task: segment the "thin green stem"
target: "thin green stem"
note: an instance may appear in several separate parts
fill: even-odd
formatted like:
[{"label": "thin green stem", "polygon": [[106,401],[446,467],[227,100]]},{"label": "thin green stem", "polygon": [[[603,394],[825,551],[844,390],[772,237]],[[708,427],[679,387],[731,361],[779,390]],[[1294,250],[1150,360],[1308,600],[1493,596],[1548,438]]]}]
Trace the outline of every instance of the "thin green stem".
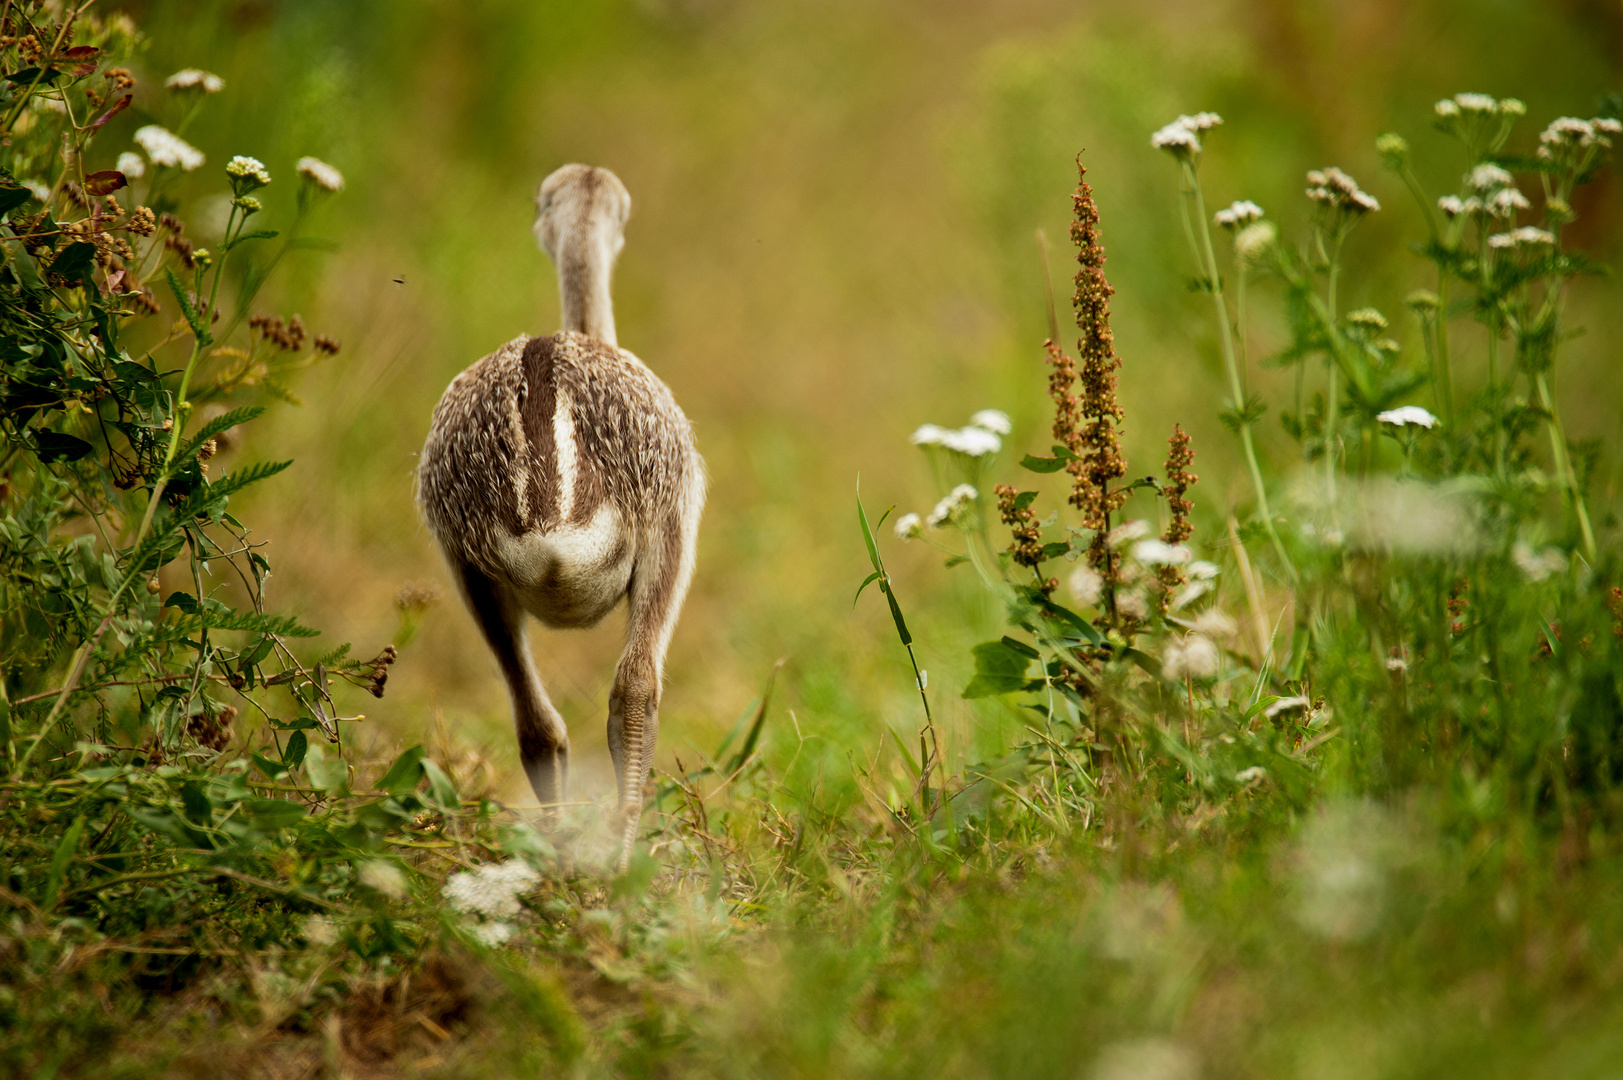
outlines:
[{"label": "thin green stem", "polygon": [[[1224,296],[1201,185],[1191,161],[1182,165],[1184,193],[1189,197],[1180,202],[1184,215],[1185,231],[1197,263],[1201,265],[1207,280],[1218,324],[1221,348],[1232,399],[1231,405],[1258,502],[1258,512],[1275,550],[1291,579],[1296,580],[1296,571],[1276,531],[1255,449],[1245,388],[1235,351],[1234,337]],[[1190,199],[1198,231],[1190,220]],[[1243,305],[1243,282],[1240,287]]]}]

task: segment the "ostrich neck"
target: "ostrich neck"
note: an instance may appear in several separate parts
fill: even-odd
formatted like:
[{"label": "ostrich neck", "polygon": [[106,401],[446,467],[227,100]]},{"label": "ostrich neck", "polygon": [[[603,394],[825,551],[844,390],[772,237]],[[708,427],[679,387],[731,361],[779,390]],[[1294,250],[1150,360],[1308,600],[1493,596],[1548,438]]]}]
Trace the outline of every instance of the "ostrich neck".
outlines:
[{"label": "ostrich neck", "polygon": [[605,239],[589,231],[559,253],[559,283],[563,329],[582,333],[612,345],[617,345],[610,289],[613,259]]}]

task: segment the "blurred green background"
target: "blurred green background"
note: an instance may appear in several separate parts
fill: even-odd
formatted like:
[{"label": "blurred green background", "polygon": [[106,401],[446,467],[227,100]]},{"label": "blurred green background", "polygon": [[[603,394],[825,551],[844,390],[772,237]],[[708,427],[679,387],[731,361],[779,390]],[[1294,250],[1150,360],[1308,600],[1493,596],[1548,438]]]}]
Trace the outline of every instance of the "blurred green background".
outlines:
[{"label": "blurred green background", "polygon": [[[1381,131],[1404,133],[1434,194],[1456,186],[1459,151],[1429,127],[1433,100],[1464,89],[1525,99],[1530,112],[1512,145],[1526,149],[1550,117],[1593,114],[1603,92],[1623,88],[1623,6],[1615,0],[1112,0],[1057,2],[630,0],[614,3],[182,0],[125,5],[157,43],[140,59],[138,103],[96,146],[111,159],[137,123],[178,121],[161,78],[188,65],[217,71],[228,84],[186,133],[210,158],[186,183],[197,198],[224,190],[222,164],[237,152],[262,157],[279,182],[265,193],[271,228],[291,210],[294,160],[311,153],[340,167],[349,184],[311,223],[338,251],[303,253],[262,305],[344,340],[343,354],[300,379],[304,408],[279,407],[251,428],[237,459],[295,457],[297,465],[238,511],[272,547],[271,601],[367,655],[396,637],[401,586],[434,581],[444,590],[361,729],[378,746],[436,731],[492,755],[497,789],[523,802],[503,686],[470,618],[462,611],[413,505],[413,470],[434,402],[456,372],[515,335],[557,329],[556,278],[530,233],[534,188],[557,165],[579,160],[615,170],[635,200],[615,287],[620,340],[666,380],[694,422],[713,479],[696,583],[669,657],[659,764],[717,742],[783,655],[789,657],[772,726],[780,763],[798,751],[792,782],[838,792],[851,754],[873,755],[883,724],[911,732],[918,706],[902,652],[877,597],[850,598],[867,568],[851,502],[859,474],[868,507],[926,511],[941,493],[907,435],[922,421],[959,425],[977,408],[1004,408],[1017,425],[989,480],[1017,481],[1019,454],[1046,448],[1044,289],[1034,230],[1047,230],[1062,321],[1071,265],[1066,233],[1076,153],[1083,148],[1105,224],[1130,463],[1157,470],[1175,420],[1195,438],[1202,544],[1248,496],[1234,441],[1216,419],[1223,390],[1207,299],[1191,293],[1172,162],[1148,146],[1150,132],[1182,111],[1221,112],[1202,167],[1212,206],[1251,197],[1295,240],[1306,222],[1303,171],[1336,163],[1384,203],[1349,243],[1344,305],[1380,306],[1409,351],[1419,345],[1400,300],[1429,279],[1402,245],[1423,235],[1418,213],[1373,150]],[[999,704],[961,701],[969,645],[997,625],[997,613],[931,550],[886,539],[902,600],[909,607],[952,759],[990,750],[1018,721]],[[587,794],[609,787],[601,729],[622,619],[585,634],[537,634],[533,648],[550,691],[569,719]],[[1579,440],[1617,428],[1620,372],[1599,334],[1568,345],[1557,373],[1568,429]],[[1574,243],[1616,261],[1620,189],[1611,171],[1583,192]],[[1276,421],[1284,380],[1256,375],[1276,407],[1259,430],[1280,487],[1297,459]],[[1610,280],[1575,286],[1573,320],[1607,325],[1623,307]],[[1268,290],[1254,326],[1254,356],[1282,343]],[[1618,463],[1602,461],[1597,506],[1616,494]]]}]

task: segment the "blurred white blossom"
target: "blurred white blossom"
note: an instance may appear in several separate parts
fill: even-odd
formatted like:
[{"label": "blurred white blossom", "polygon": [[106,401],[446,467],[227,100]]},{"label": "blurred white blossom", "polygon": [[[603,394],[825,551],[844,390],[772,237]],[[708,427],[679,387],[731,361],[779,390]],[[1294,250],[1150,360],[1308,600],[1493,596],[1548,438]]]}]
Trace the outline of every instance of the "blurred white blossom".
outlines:
[{"label": "blurred white blossom", "polygon": [[907,513],[897,518],[893,526],[895,535],[904,540],[918,537],[922,535],[922,523],[919,513]]},{"label": "blurred white blossom", "polygon": [[1008,415],[1000,410],[992,409],[983,409],[975,413],[970,419],[970,425],[993,433],[1002,436],[1010,434],[1012,430],[1012,424]]},{"label": "blurred white blossom", "polygon": [[209,72],[193,68],[188,68],[176,72],[167,78],[164,84],[168,90],[197,90],[210,95],[218,92],[224,88],[224,80],[219,76]]},{"label": "blurred white blossom", "polygon": [[1376,419],[1380,422],[1400,427],[1412,424],[1431,429],[1437,422],[1437,417],[1421,406],[1402,406],[1378,413]]},{"label": "blurred white blossom", "polygon": [[463,913],[475,913],[492,918],[514,917],[522,910],[518,897],[539,883],[540,875],[521,859],[512,858],[500,863],[485,864],[473,871],[460,871],[451,875],[442,889],[442,894],[453,909]]},{"label": "blurred white blossom", "polygon": [[1566,569],[1569,561],[1567,556],[1557,548],[1548,547],[1536,553],[1529,544],[1519,541],[1512,548],[1512,560],[1528,579],[1533,582],[1542,581],[1554,574]]},{"label": "blurred white blossom", "polygon": [[125,175],[127,179],[133,180],[142,177],[145,171],[145,161],[140,155],[133,152],[125,151],[118,156],[115,166],[117,170]]},{"label": "blurred white blossom", "polygon": [[978,492],[973,486],[966,484],[959,484],[938,502],[925,520],[931,528],[938,528],[959,518],[962,512],[978,498]]},{"label": "blurred white blossom", "polygon": [[193,171],[206,162],[203,153],[166,129],[157,125],[145,125],[134,132],[133,139],[145,152],[152,163],[159,166],[179,167],[184,171]]},{"label": "blurred white blossom", "polygon": [[344,178],[336,168],[314,157],[307,156],[299,158],[296,164],[297,172],[327,191],[336,192],[344,188]]},{"label": "blurred white blossom", "polygon": [[1068,577],[1067,584],[1070,592],[1082,605],[1091,606],[1097,605],[1102,597],[1103,583],[1101,575],[1089,565],[1078,565]]}]

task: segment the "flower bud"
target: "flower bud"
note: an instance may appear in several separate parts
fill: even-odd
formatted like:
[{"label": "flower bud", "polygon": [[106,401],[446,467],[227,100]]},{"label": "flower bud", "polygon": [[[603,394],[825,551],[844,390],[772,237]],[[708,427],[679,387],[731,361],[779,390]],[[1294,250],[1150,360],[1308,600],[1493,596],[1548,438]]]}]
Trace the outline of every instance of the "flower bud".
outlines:
[{"label": "flower bud", "polygon": [[1409,146],[1406,140],[1396,133],[1385,133],[1376,140],[1376,147],[1381,156],[1386,167],[1394,171],[1399,171],[1407,164],[1409,153]]}]

